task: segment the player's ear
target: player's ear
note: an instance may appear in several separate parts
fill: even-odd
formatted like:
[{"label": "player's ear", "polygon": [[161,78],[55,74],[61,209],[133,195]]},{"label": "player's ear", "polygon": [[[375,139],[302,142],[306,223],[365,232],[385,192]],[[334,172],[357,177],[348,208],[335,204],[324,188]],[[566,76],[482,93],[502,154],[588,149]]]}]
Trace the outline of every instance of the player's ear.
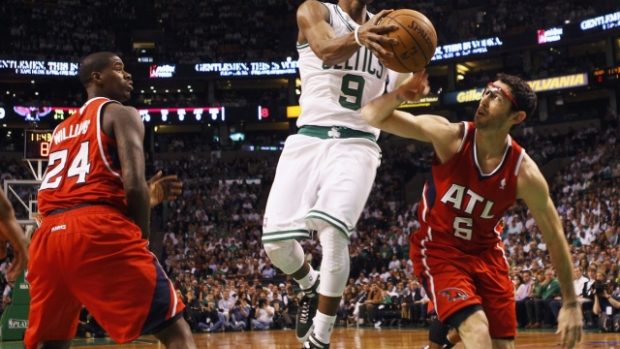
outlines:
[{"label": "player's ear", "polygon": [[527,115],[526,114],[524,111],[516,111],[518,112],[514,112],[512,118],[514,122],[514,125],[517,125],[525,121]]},{"label": "player's ear", "polygon": [[100,83],[102,78],[102,74],[99,72],[92,72],[91,75],[91,81],[95,83],[96,84]]}]

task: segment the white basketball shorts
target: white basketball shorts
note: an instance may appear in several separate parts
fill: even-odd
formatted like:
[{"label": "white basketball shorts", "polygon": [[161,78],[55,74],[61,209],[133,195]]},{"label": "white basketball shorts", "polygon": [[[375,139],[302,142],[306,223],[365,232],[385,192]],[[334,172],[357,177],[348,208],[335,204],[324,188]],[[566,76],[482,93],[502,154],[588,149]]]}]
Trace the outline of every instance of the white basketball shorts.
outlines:
[{"label": "white basketball shorts", "polygon": [[317,220],[329,223],[349,238],[359,218],[367,200],[374,181],[381,156],[380,148],[374,141],[360,137],[324,139],[301,134],[297,134],[288,137],[278,163],[275,176],[266,206],[263,225],[262,242],[271,242],[280,240],[309,238],[312,231],[317,231]]}]

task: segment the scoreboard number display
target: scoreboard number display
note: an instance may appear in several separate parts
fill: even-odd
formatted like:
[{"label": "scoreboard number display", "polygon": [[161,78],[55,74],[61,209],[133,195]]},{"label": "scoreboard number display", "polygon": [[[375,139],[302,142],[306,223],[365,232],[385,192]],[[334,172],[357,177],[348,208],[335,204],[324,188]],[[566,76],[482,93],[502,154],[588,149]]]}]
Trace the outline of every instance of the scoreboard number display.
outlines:
[{"label": "scoreboard number display", "polygon": [[616,86],[620,80],[620,65],[616,66],[599,69],[595,69],[593,72],[594,81],[599,84],[603,84],[607,85]]},{"label": "scoreboard number display", "polygon": [[52,137],[52,130],[25,130],[24,158],[30,160],[47,160],[49,156],[50,148]]}]

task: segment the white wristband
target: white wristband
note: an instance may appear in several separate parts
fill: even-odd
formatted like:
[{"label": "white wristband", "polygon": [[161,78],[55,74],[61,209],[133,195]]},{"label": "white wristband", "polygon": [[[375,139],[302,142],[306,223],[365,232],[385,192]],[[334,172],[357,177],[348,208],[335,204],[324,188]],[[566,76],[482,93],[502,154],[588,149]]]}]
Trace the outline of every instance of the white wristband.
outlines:
[{"label": "white wristband", "polygon": [[359,38],[359,30],[360,26],[357,26],[354,30],[354,38],[356,42],[359,46],[364,46],[361,42]]}]

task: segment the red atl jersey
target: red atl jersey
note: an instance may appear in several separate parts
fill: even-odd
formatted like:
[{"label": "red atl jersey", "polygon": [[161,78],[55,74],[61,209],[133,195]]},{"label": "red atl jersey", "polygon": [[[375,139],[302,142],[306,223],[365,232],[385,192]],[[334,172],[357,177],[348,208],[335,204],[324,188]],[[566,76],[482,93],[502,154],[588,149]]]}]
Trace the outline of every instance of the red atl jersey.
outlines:
[{"label": "red atl jersey", "polygon": [[116,143],[114,139],[106,135],[101,128],[101,113],[105,104],[118,102],[101,97],[97,97],[89,100],[80,108],[79,112],[71,116],[56,127],[52,136],[48,166],[38,193],[38,204],[40,213],[44,216],[57,209],[70,208],[85,204],[103,204],[115,207],[126,213],[126,200],[121,177],[120,167],[115,159],[116,155]]},{"label": "red atl jersey", "polygon": [[418,211],[418,219],[423,227],[412,236],[412,240],[419,243],[425,237],[434,244],[450,246],[466,252],[474,252],[497,245],[501,240],[500,235],[503,229],[502,215],[516,202],[517,175],[525,153],[524,149],[508,136],[506,148],[501,162],[491,173],[484,173],[478,164],[475,144],[476,130],[473,123],[464,123],[465,128],[463,139],[459,151],[442,165],[436,157],[432,166],[432,179],[426,182]]}]

